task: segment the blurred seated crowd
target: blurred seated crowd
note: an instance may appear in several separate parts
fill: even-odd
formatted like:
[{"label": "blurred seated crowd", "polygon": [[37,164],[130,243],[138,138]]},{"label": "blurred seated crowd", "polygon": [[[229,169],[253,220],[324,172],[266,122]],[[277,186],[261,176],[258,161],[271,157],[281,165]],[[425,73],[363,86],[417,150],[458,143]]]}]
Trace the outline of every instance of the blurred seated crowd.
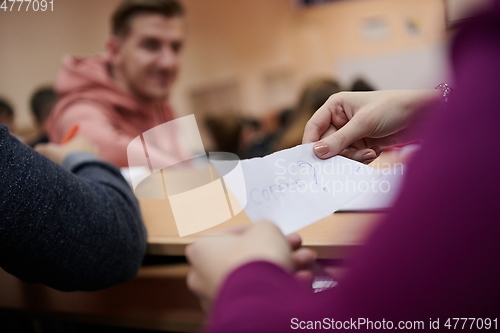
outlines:
[{"label": "blurred seated crowd", "polygon": [[[317,109],[326,102],[330,96],[341,91],[371,91],[375,90],[365,79],[359,78],[354,81],[350,87],[343,89],[334,78],[321,77],[310,80],[304,87],[295,105],[271,111],[261,117],[242,116],[238,113],[231,111],[219,116],[205,116],[202,121],[208,130],[214,151],[230,152],[236,154],[242,159],[261,157],[277,151],[290,148],[301,144],[305,125]],[[47,121],[57,102],[57,92],[51,86],[44,86],[35,90],[29,100],[30,109],[34,124],[34,130],[27,140],[20,134],[16,132],[15,121],[15,109],[6,97],[0,97],[0,123],[7,126],[11,134],[32,147],[40,143],[47,143],[51,141],[47,133]],[[98,142],[94,143],[99,146]]]},{"label": "blurred seated crowd", "polygon": [[243,117],[231,112],[220,116],[210,116],[205,119],[205,123],[213,140],[215,150],[235,153],[242,159],[266,156],[271,153],[296,146],[301,144],[305,126],[307,122],[311,117],[327,100],[330,96],[341,91],[371,91],[375,90],[365,79],[357,78],[350,87],[342,88],[334,78],[320,77],[310,80],[305,84],[295,105],[278,110],[274,110],[259,118],[255,117]]}]

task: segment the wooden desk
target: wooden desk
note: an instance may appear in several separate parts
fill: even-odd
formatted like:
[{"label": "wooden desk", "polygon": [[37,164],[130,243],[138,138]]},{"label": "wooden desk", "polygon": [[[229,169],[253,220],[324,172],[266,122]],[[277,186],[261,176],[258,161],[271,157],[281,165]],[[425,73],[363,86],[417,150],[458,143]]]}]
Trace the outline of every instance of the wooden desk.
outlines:
[{"label": "wooden desk", "polygon": [[[82,324],[158,330],[172,332],[198,332],[206,316],[199,306],[198,299],[187,289],[185,280],[189,267],[185,264],[168,265],[148,266],[142,267],[137,276],[130,282],[94,292],[61,292],[40,284],[27,284],[0,269],[0,318],[14,318],[25,321],[37,321],[52,320]],[[0,331],[3,332],[2,327],[0,322]]]},{"label": "wooden desk", "polygon": [[[364,238],[370,233],[384,214],[380,213],[336,213],[298,231],[302,238],[304,246],[314,249],[322,259],[343,259],[348,255],[349,251],[363,243]],[[182,237],[178,236],[174,220],[168,200],[162,200],[140,199],[141,206],[148,231],[148,254],[157,255],[184,255],[185,247],[200,237],[207,237],[204,233],[213,234],[224,228],[240,225],[247,225],[252,224],[245,214],[241,213],[229,220],[204,232]]]}]

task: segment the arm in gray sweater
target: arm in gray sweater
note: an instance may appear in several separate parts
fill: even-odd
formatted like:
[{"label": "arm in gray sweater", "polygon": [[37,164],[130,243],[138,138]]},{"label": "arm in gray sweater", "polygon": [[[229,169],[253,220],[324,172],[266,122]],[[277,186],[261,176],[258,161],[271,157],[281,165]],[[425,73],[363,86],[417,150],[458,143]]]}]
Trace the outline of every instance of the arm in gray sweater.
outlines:
[{"label": "arm in gray sweater", "polygon": [[146,231],[142,222],[137,200],[118,170],[112,165],[99,161],[94,155],[87,153],[71,154],[65,161],[65,166],[70,172],[42,156],[9,135],[5,126],[0,126],[0,267],[28,283],[38,282],[60,290],[97,290],[128,281],[136,275],[146,249]]}]

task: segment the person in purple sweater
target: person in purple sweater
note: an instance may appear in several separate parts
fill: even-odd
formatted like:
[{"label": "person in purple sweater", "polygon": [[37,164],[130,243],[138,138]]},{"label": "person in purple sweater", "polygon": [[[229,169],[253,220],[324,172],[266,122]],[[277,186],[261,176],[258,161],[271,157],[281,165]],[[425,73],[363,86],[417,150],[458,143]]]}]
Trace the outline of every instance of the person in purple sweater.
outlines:
[{"label": "person in purple sweater", "polygon": [[[476,331],[480,329],[498,330],[500,323],[500,178],[497,173],[500,160],[500,149],[495,148],[500,136],[500,2],[496,1],[493,9],[465,23],[454,39],[451,56],[454,70],[454,88],[448,102],[429,108],[427,123],[420,136],[424,145],[410,162],[408,176],[394,209],[358,252],[349,269],[337,287],[314,294],[311,288],[293,276],[292,251],[279,230],[269,223],[263,222],[223,238],[201,240],[187,249],[188,258],[193,267],[187,279],[190,288],[208,302],[212,302],[207,332],[285,332],[303,329],[319,331],[332,329],[366,331],[411,328],[423,331],[456,329]],[[318,156],[328,158],[354,143],[350,157],[359,158],[359,153],[374,153],[375,148],[413,138],[412,124],[422,115],[421,101],[435,98],[430,91],[392,91],[386,92],[346,93],[335,95],[315,114],[306,127],[304,142],[319,141],[314,149]]]}]

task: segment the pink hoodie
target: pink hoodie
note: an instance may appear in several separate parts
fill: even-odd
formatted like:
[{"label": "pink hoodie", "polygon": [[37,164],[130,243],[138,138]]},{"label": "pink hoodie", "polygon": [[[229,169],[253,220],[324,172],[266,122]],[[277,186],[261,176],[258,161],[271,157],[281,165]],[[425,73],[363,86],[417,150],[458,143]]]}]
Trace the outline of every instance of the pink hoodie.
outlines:
[{"label": "pink hoodie", "polygon": [[[77,136],[84,136],[98,146],[100,158],[119,167],[127,167],[127,146],[135,137],[156,126],[174,119],[172,109],[166,101],[147,108],[128,93],[115,85],[107,70],[108,63],[104,55],[85,58],[80,58],[65,56],[63,60],[63,66],[57,77],[55,88],[60,98],[48,120],[47,125],[48,134],[51,141],[59,143],[65,134],[73,124],[78,124],[80,128]],[[175,133],[168,133],[169,138],[170,151],[174,153],[173,159],[178,160],[185,156],[180,147]]]}]

